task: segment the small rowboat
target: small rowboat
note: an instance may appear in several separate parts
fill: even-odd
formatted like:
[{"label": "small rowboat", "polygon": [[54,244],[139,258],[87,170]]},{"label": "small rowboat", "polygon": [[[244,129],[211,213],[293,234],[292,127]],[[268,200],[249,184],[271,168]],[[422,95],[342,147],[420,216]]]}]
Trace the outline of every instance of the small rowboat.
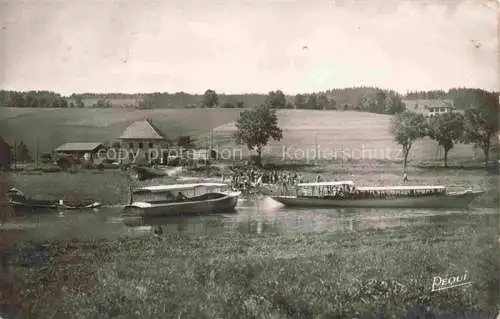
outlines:
[{"label": "small rowboat", "polygon": [[9,204],[14,210],[19,211],[50,211],[60,209],[87,209],[100,207],[101,203],[89,200],[85,201],[77,201],[55,200],[33,199],[27,198],[24,193],[19,190],[15,188],[9,188]]},{"label": "small rowboat", "polygon": [[301,183],[297,185],[292,195],[289,194],[277,196],[271,196],[272,199],[286,206],[297,207],[322,207],[343,208],[347,207],[360,208],[467,208],[472,201],[485,191],[474,191],[470,189],[457,192],[451,192],[447,191],[445,186],[395,186],[373,187],[356,187],[352,181],[335,181],[333,182]]},{"label": "small rowboat", "polygon": [[101,203],[89,200],[87,201],[72,201],[60,200],[58,204],[59,209],[60,208],[69,209],[84,209],[97,208],[103,205]]}]

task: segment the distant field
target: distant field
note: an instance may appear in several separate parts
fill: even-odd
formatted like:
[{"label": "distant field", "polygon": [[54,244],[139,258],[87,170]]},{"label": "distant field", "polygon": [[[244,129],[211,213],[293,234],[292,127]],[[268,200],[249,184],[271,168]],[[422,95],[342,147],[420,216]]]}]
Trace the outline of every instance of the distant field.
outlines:
[{"label": "distant field", "polygon": [[[389,131],[391,116],[378,114],[349,111],[342,112],[336,111],[287,110],[281,110],[279,114],[279,123],[283,131],[283,139],[279,142],[273,142],[265,155],[272,157],[291,159],[290,157],[306,157],[313,158],[316,150],[320,159],[331,158],[348,158],[362,160],[381,160],[385,159],[392,160],[401,159],[400,147],[394,143]],[[410,160],[433,160],[442,158],[442,150],[438,149],[436,142],[425,138],[415,144],[410,154]],[[235,131],[234,123],[227,123],[214,129],[214,139],[220,151],[225,149],[227,154],[239,155],[239,151],[233,149],[238,147],[229,138]],[[475,152],[472,145],[456,145],[454,149],[449,152],[449,161],[481,158],[480,152]],[[246,147],[243,147],[242,153],[246,153]]]},{"label": "distant field", "polygon": [[[237,147],[232,140],[232,136],[235,131],[234,123],[242,110],[236,109],[168,109],[156,110],[112,109],[41,109],[19,108],[0,108],[0,135],[10,143],[22,141],[34,151],[38,142],[40,152],[49,152],[65,142],[103,142],[116,140],[131,122],[149,117],[168,137],[174,138],[180,135],[193,135],[201,148],[209,144],[208,131],[213,128],[213,144],[219,151],[226,150],[226,154],[239,156],[240,152],[244,155],[249,154],[245,147]],[[400,149],[393,141],[389,133],[390,115],[342,111],[284,110],[279,110],[279,126],[285,131],[283,141],[272,143],[265,156],[277,158],[297,159],[313,158],[316,148],[321,159],[336,158],[373,159],[378,160],[382,159],[397,160],[401,158]],[[421,140],[412,149],[410,160],[438,160],[442,154],[433,140]],[[474,152],[472,145],[457,145],[449,154],[450,161],[480,159],[482,154],[478,151]]]},{"label": "distant field", "polygon": [[9,143],[23,141],[34,152],[38,143],[39,152],[50,152],[59,145],[68,142],[103,142],[116,140],[133,121],[149,118],[169,137],[174,138],[180,135],[198,135],[212,128],[235,120],[241,110],[215,109],[184,109],[176,110],[172,109],[154,110],[100,109],[46,109],[24,108],[0,108],[0,135]]}]

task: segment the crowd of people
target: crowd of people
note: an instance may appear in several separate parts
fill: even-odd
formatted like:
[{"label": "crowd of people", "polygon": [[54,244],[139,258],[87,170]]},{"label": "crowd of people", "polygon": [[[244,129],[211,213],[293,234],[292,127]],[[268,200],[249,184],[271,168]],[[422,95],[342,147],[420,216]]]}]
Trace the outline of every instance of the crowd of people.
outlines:
[{"label": "crowd of people", "polygon": [[[262,193],[263,190],[269,190],[273,189],[279,191],[279,193],[285,194],[290,192],[295,194],[298,190],[295,186],[299,183],[322,182],[323,178],[318,174],[315,178],[312,176],[304,176],[296,171],[284,170],[268,170],[251,167],[234,167],[230,169],[230,174],[222,174],[222,181],[229,184],[235,190],[241,191],[245,193]],[[326,197],[339,198],[374,198],[391,196],[385,193],[369,192],[360,192],[347,186],[347,189],[338,189],[328,194],[322,194]],[[403,178],[404,184],[408,179],[406,171]],[[421,196],[424,194],[408,194],[407,196]],[[434,195],[434,191],[429,193]]]},{"label": "crowd of people", "polygon": [[[231,169],[231,174],[222,176],[223,182],[227,182],[235,189],[242,191],[248,191],[250,192],[263,186],[277,186],[281,191],[285,191],[290,188],[299,183],[312,182],[314,180],[308,180],[301,174],[293,171],[283,170],[268,170],[246,167],[237,167]],[[321,181],[321,177],[318,176],[315,181]]]}]

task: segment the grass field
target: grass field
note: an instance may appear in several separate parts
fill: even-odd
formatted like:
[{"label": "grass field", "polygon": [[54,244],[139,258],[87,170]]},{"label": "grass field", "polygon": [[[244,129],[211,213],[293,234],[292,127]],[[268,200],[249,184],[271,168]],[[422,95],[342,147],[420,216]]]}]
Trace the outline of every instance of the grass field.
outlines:
[{"label": "grass field", "polygon": [[[279,142],[270,142],[271,148],[265,152],[264,156],[281,159],[296,159],[300,160],[306,158],[313,159],[316,153],[319,159],[327,159],[332,158],[337,160],[344,159],[367,160],[387,160],[392,161],[401,159],[401,148],[394,142],[389,132],[391,116],[386,115],[348,111],[343,112],[333,111],[283,110],[279,112],[279,124],[283,131],[283,139]],[[424,139],[416,142],[410,153],[410,160],[417,161],[427,161],[441,159],[443,155],[436,142],[429,139]],[[214,140],[218,142],[219,151],[228,149],[227,154],[239,155],[239,151],[233,151],[234,148],[239,149],[229,138],[236,130],[233,122],[222,125],[214,129]],[[480,161],[482,157],[481,151],[475,151],[472,145],[459,144],[449,152],[449,162],[476,159]],[[244,147],[242,153],[247,152]]]},{"label": "grass field", "polygon": [[[266,233],[259,236],[221,233],[209,236],[197,235],[167,234],[158,238],[124,239],[109,241],[20,242],[7,249],[11,281],[3,280],[3,300],[15,309],[15,317],[98,318],[394,318],[493,318],[499,310],[500,254],[498,246],[498,215],[472,217],[462,223],[448,223],[446,218],[424,226],[411,226],[381,230],[373,229],[361,232],[307,234],[290,236]],[[433,292],[431,288],[434,276],[458,275],[467,272],[472,285]]]},{"label": "grass field", "polygon": [[238,117],[239,110],[224,109],[140,110],[118,109],[45,109],[11,108],[0,108],[0,134],[8,143],[13,144],[22,140],[34,154],[38,145],[40,153],[50,152],[61,144],[68,142],[103,142],[117,140],[123,132],[133,121],[150,118],[156,126],[170,138],[175,138],[180,135],[198,135],[222,124],[233,121]]},{"label": "grass field", "polygon": [[[131,122],[149,117],[167,136],[174,139],[180,135],[191,135],[197,138],[199,148],[209,145],[208,132],[213,128],[213,146],[231,157],[249,154],[245,147],[236,146],[232,140],[234,123],[242,110],[234,109],[182,109],[150,110],[112,109],[50,109],[0,108],[0,135],[10,143],[24,141],[34,154],[38,143],[39,153],[50,152],[56,147],[66,142],[103,142],[116,140]],[[327,159],[390,160],[401,160],[400,148],[393,142],[389,132],[390,116],[378,114],[344,111],[279,110],[279,126],[284,130],[284,138],[279,143],[271,142],[271,147],[264,156],[279,159],[297,159],[314,158],[315,151],[320,159]],[[410,155],[410,160],[420,161],[441,159],[442,153],[434,141],[422,140],[415,144]],[[480,151],[475,151],[471,145],[458,145],[449,152],[449,162],[476,159],[481,162],[482,155]]]}]

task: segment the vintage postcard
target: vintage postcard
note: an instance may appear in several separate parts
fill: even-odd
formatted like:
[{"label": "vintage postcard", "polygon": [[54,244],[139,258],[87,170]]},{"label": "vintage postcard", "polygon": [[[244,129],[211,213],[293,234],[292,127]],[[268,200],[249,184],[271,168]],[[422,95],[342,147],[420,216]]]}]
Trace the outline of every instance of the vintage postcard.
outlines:
[{"label": "vintage postcard", "polygon": [[186,1],[173,0],[0,0],[0,318],[495,318],[500,314],[499,150],[499,91],[498,2],[482,0],[378,0],[370,1],[240,0]]}]

